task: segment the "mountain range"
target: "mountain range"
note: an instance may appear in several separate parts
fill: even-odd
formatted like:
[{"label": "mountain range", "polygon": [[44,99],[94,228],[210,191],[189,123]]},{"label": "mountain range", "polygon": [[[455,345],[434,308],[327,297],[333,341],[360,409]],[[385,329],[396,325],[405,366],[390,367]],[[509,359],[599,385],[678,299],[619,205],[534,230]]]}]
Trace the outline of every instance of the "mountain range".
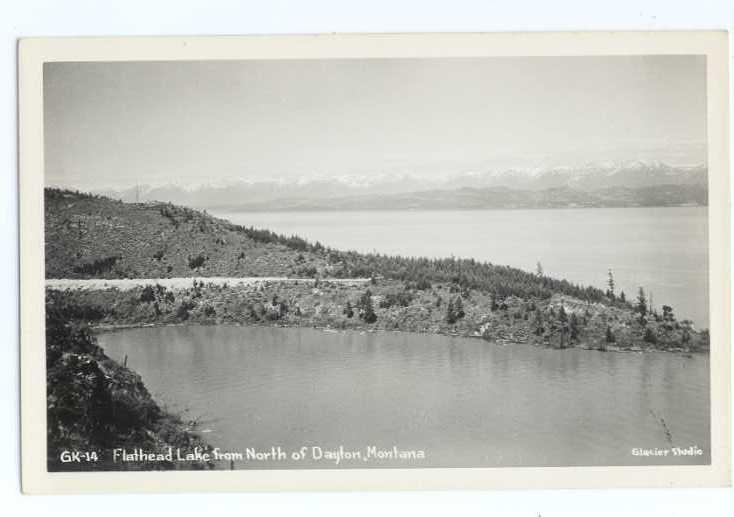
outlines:
[{"label": "mountain range", "polygon": [[654,206],[702,205],[707,203],[707,167],[703,165],[689,166],[673,166],[657,161],[591,163],[576,167],[558,167],[543,169],[518,169],[450,174],[439,177],[423,178],[413,174],[377,174],[370,176],[310,177],[264,181],[232,181],[220,184],[139,186],[118,190],[98,190],[94,193],[128,202],[160,201],[200,208],[258,210],[398,209],[435,208],[437,203],[444,208],[531,208],[577,206]]}]

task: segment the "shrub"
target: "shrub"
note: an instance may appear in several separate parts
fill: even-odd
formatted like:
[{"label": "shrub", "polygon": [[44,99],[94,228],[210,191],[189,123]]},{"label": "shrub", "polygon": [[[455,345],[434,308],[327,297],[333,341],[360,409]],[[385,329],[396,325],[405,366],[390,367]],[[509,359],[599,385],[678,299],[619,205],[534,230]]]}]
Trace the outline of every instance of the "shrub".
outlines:
[{"label": "shrub", "polygon": [[183,321],[188,320],[190,316],[190,311],[196,307],[196,303],[188,300],[183,300],[176,310],[176,318]]},{"label": "shrub", "polygon": [[146,285],[143,289],[140,298],[140,302],[152,302],[156,300],[155,292],[152,286]]},{"label": "shrub", "polygon": [[354,314],[354,311],[352,306],[350,302],[348,301],[343,311],[343,314],[348,318],[352,318]]},{"label": "shrub", "polygon": [[614,335],[610,326],[606,326],[606,332],[605,339],[607,343],[613,343],[617,340],[616,339]]},{"label": "shrub", "polygon": [[312,266],[305,266],[300,268],[296,271],[296,275],[308,278],[313,278],[317,276],[317,271],[316,267]]},{"label": "shrub", "polygon": [[644,338],[643,338],[645,342],[653,344],[657,343],[657,337],[653,330],[649,327],[648,326],[645,330]]},{"label": "shrub", "polygon": [[160,208],[160,212],[162,216],[168,219],[172,225],[176,228],[178,227],[179,223],[175,216],[172,205],[167,205]]},{"label": "shrub", "polygon": [[413,300],[414,296],[411,292],[406,290],[386,294],[379,304],[380,308],[389,308],[395,306],[408,307]]},{"label": "shrub", "polygon": [[194,257],[190,256],[188,260],[188,265],[190,269],[196,269],[204,265],[204,264],[208,258],[202,253],[201,253]]},{"label": "shrub", "polygon": [[97,275],[108,272],[112,269],[120,258],[119,256],[110,256],[94,260],[91,262],[83,263],[78,265],[73,268],[74,272],[85,275]]},{"label": "shrub", "polygon": [[426,277],[422,277],[416,281],[411,281],[407,283],[406,287],[409,289],[422,290],[422,291],[429,290],[433,287],[431,283]]},{"label": "shrub", "polygon": [[53,290],[46,292],[46,311],[52,311],[56,318],[65,323],[74,321],[83,322],[93,322],[101,320],[108,316],[111,311],[106,306],[93,303],[82,303],[69,301],[64,292]]}]

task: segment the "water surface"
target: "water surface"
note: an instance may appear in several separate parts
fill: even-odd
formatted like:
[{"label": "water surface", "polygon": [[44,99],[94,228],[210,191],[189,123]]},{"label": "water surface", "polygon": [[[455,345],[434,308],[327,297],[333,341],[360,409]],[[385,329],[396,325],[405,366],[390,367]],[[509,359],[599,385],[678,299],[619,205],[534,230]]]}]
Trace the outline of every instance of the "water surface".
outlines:
[{"label": "water surface", "polygon": [[[425,450],[425,461],[342,462],[338,467],[419,467],[617,465],[709,463],[709,364],[707,355],[684,356],[670,353],[608,353],[572,349],[552,350],[525,345],[499,346],[482,340],[406,333],[333,333],[310,329],[226,326],[182,326],[123,330],[99,335],[104,350],[139,373],[155,398],[169,408],[203,420],[206,441],[225,450],[242,451],[249,447],[265,450],[278,445],[288,451],[306,447],[362,449],[369,446]],[[668,448],[675,447],[699,446],[705,453],[700,457],[654,458],[633,456],[632,448]],[[328,461],[237,463],[238,468],[335,467]]]},{"label": "water surface", "polygon": [[546,274],[579,283],[606,289],[608,268],[613,270],[618,288],[634,298],[640,285],[651,294],[658,311],[663,304],[671,305],[680,319],[689,318],[702,328],[708,328],[708,244],[706,207],[673,207],[664,208],[556,209],[518,210],[364,211],[334,212],[222,212],[217,215],[239,224],[264,228],[289,235],[294,234],[340,249],[413,256],[470,258],[535,271],[537,262],[541,262]]}]

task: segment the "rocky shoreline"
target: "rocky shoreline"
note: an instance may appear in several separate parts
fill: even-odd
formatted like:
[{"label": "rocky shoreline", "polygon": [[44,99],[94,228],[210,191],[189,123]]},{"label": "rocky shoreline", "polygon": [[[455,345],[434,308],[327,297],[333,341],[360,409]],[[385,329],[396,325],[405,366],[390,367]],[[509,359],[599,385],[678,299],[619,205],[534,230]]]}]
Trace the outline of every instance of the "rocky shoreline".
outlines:
[{"label": "rocky shoreline", "polygon": [[47,290],[76,308],[81,319],[100,331],[122,328],[181,324],[229,324],[318,328],[327,330],[382,331],[397,331],[480,338],[503,345],[522,343],[553,348],[580,348],[609,351],[662,351],[687,353],[708,351],[708,332],[696,330],[690,321],[678,321],[670,314],[641,316],[627,304],[606,304],[583,301],[567,296],[555,295],[549,299],[500,298],[475,290],[463,290],[451,284],[436,284],[422,289],[394,280],[377,280],[366,283],[347,283],[324,280],[306,283],[271,281],[231,285],[192,279],[190,287],[167,288],[157,283],[121,290],[116,288]]},{"label": "rocky shoreline", "polygon": [[[377,334],[386,333],[430,334],[465,339],[480,339],[499,346],[526,345],[544,348],[561,349],[556,347],[552,347],[536,342],[513,343],[505,341],[494,341],[478,335],[462,335],[454,333],[436,333],[407,330],[394,330],[355,327],[348,329],[337,329],[327,326],[309,326],[293,324],[270,324],[262,322],[258,323],[223,323],[226,325],[258,327],[267,328],[282,328],[286,329],[305,328],[326,332],[356,332]],[[574,349],[615,353],[677,353],[686,356],[692,356],[692,354],[707,354],[709,350],[676,348],[670,348],[666,349],[634,346],[627,348],[609,345],[604,348],[596,348],[582,344],[564,349]],[[179,323],[149,323],[127,324],[103,324],[90,327],[90,332],[97,334],[135,329],[170,327],[205,326],[212,326],[218,324],[209,322],[181,322]]]}]

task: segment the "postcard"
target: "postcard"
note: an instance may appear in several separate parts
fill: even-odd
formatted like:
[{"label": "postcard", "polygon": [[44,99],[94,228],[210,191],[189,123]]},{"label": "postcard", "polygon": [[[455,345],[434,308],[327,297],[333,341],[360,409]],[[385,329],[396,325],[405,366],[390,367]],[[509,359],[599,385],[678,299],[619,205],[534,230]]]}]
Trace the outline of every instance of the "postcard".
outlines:
[{"label": "postcard", "polygon": [[19,45],[21,274],[22,489],[30,494],[67,492],[723,486],[731,483],[728,84],[728,35],[712,31],[634,33],[404,34],[146,38],[43,38],[22,40]]}]

